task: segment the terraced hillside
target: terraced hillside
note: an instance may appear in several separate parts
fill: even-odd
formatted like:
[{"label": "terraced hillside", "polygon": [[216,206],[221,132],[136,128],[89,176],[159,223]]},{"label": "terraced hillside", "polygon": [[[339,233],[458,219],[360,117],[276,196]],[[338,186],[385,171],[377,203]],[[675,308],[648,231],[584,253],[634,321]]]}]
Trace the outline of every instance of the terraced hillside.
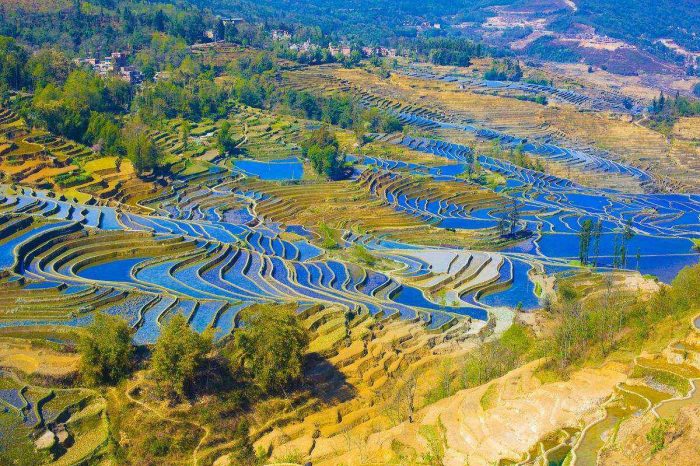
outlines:
[{"label": "terraced hillside", "polygon": [[[6,313],[4,325],[43,325],[49,320],[83,326],[95,310],[124,315],[137,332],[138,342],[154,342],[161,322],[173,313],[184,313],[197,330],[215,327],[220,337],[232,332],[239,310],[259,302],[297,302],[301,310],[315,303],[337,304],[356,312],[423,320],[431,329],[453,324],[466,315],[484,323],[491,308],[519,306],[526,309],[538,308],[544,275],[570,270],[581,259],[580,236],[584,224],[595,224],[599,230],[585,253],[598,268],[632,268],[670,281],[681,268],[698,260],[691,241],[698,236],[700,201],[695,195],[634,194],[588,187],[557,176],[522,167],[509,159],[477,154],[478,148],[421,136],[373,134],[375,148],[351,157],[355,173],[349,181],[332,182],[305,178],[310,167],[294,154],[302,124],[253,111],[236,117],[245,158],[207,157],[207,146],[220,124],[204,121],[191,130],[191,138],[201,138],[201,149],[186,149],[177,137],[179,121],[152,137],[173,160],[174,177],[165,188],[140,182],[133,174],[111,168],[115,160],[85,150],[61,160],[79,164],[91,178],[112,177],[115,195],[102,198],[90,188],[96,181],[84,183],[74,191],[88,200],[67,196],[43,175],[30,182],[37,172],[20,164],[3,194],[3,261],[8,289],[39,294],[37,302],[73,298],[66,290],[80,289],[85,299],[59,314],[24,311],[22,305]],[[451,116],[431,110],[378,102],[368,94],[367,103],[385,105],[410,127],[430,135],[444,128],[505,146],[519,144],[523,151],[583,172],[609,173],[647,187],[655,184],[654,174],[595,154],[567,149],[551,143],[521,142],[506,133],[455,123]],[[30,165],[53,151],[57,142],[47,136],[27,138],[22,121],[7,111],[4,126],[9,143],[3,158],[9,166],[24,152]],[[514,208],[518,217],[509,224],[511,240],[502,233]],[[466,175],[477,161],[483,180]],[[140,185],[135,195],[123,187]],[[396,154],[398,161],[381,157]]]},{"label": "terraced hillside", "polygon": [[[676,160],[692,157],[692,152],[669,159],[672,147],[663,135],[633,123],[619,115],[629,113],[624,107],[607,105],[606,111],[587,111],[570,102],[544,106],[531,102],[475,91],[463,77],[414,71],[394,73],[389,79],[383,80],[372,74],[328,66],[291,72],[284,75],[295,89],[307,89],[330,93],[339,91],[352,93],[369,104],[391,109],[462,127],[471,125],[472,131],[499,132],[512,136],[516,140],[526,140],[543,144],[556,144],[585,157],[599,157],[628,164],[639,169],[643,169],[655,175],[655,188],[693,188],[696,177],[685,168],[681,168]],[[454,128],[431,128],[441,133]],[[454,140],[455,135],[450,130],[445,136]],[[635,189],[632,183],[628,189]]]},{"label": "terraced hillside", "polygon": [[[625,454],[613,448],[617,434],[633,439],[640,429],[693,396],[698,373],[694,335],[663,351],[657,348],[634,358],[648,335],[640,330],[671,317],[645,316],[647,301],[673,292],[679,271],[700,262],[700,196],[698,188],[696,118],[678,119],[667,136],[645,125],[646,103],[606,90],[491,81],[444,67],[362,63],[361,67],[292,64],[254,48],[220,42],[184,48],[177,40],[171,45],[186,58],[135,90],[134,108],[108,116],[125,141],[105,154],[98,139],[86,146],[35,127],[18,90],[0,112],[0,386],[0,461],[25,454],[36,463],[80,464],[114,456],[128,464],[148,456],[147,464],[237,464],[236,452],[284,463],[513,464],[625,462]],[[301,330],[294,389],[263,389],[253,361],[241,356],[250,314],[279,309]],[[83,389],[86,335],[102,315],[119,316],[127,325],[122,334],[132,363],[122,380],[100,390]],[[155,364],[169,339],[199,338],[202,333],[202,366],[190,386],[164,388]],[[619,318],[609,344],[620,353],[603,352],[595,362],[552,353],[576,337],[584,346]],[[629,314],[586,314],[590,296],[601,297],[605,288],[624,297],[614,303]],[[167,99],[149,97],[156,89],[188,103],[174,112],[156,111]],[[279,356],[295,336],[265,354]],[[166,324],[182,324],[174,338]],[[250,41],[256,31],[240,26]]]}]

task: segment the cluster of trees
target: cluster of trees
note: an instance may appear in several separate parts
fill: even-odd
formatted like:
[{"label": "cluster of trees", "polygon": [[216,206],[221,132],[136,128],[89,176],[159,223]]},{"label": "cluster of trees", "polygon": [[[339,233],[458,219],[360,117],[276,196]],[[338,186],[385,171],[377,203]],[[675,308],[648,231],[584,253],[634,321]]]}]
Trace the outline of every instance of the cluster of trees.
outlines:
[{"label": "cluster of trees", "polygon": [[[600,254],[602,227],[602,220],[597,220],[587,219],[582,222],[581,229],[578,234],[579,242],[579,262],[584,266],[590,265],[597,267]],[[629,242],[634,238],[635,234],[631,225],[631,221],[627,221],[621,232],[615,234],[613,241],[613,259],[612,264],[613,268],[628,268],[629,246]],[[639,266],[639,251],[637,254],[637,266]],[[593,257],[591,260],[591,253]]]},{"label": "cluster of trees", "polygon": [[482,343],[465,357],[460,359],[455,363],[448,361],[443,363],[433,387],[426,396],[427,403],[433,403],[454,394],[458,391],[482,385],[501,376],[514,369],[536,356],[538,349],[534,337],[528,327],[516,321],[512,326],[499,337]]},{"label": "cluster of trees", "polygon": [[594,355],[606,356],[622,345],[628,348],[632,348],[647,339],[661,321],[668,320],[676,322],[686,318],[691,312],[695,312],[700,301],[700,266],[693,266],[682,270],[669,286],[662,285],[659,291],[646,301],[631,293],[622,292],[616,289],[612,275],[605,275],[603,292],[584,300],[581,292],[571,285],[564,283],[559,286],[559,300],[551,309],[560,322],[551,340],[546,342],[546,354],[552,356],[556,367],[563,370]]},{"label": "cluster of trees", "polygon": [[494,63],[491,68],[484,72],[484,79],[496,81],[521,81],[523,74],[520,64],[517,60],[505,59],[504,60],[495,62]]},{"label": "cluster of trees", "polygon": [[537,158],[534,159],[526,154],[524,149],[524,145],[521,143],[514,147],[511,147],[505,155],[507,159],[512,163],[523,168],[540,172],[544,172],[545,168],[542,163],[541,159]]},{"label": "cluster of trees", "polygon": [[188,44],[204,40],[204,32],[215,24],[215,17],[209,10],[197,8],[178,2],[148,2],[136,0],[101,0],[88,3],[75,0],[66,8],[62,8],[61,2],[47,2],[46,8],[26,9],[21,5],[4,4],[0,10],[0,35],[12,36],[33,47],[53,46],[72,54],[87,56],[104,56],[115,50],[137,50],[148,44],[151,34],[158,32],[184,39]]},{"label": "cluster of trees", "polygon": [[32,123],[42,126],[54,133],[76,141],[90,144],[95,141],[86,140],[86,133],[92,119],[96,118],[94,114],[125,114],[130,107],[132,95],[130,86],[125,82],[115,78],[102,78],[87,70],[78,69],[71,72],[63,83],[55,83],[51,82],[42,87],[37,87],[30,107],[26,109],[26,115]]},{"label": "cluster of trees", "polygon": [[670,38],[683,47],[690,50],[698,50],[700,46],[700,39],[698,35],[700,31],[696,17],[697,5],[691,3],[681,3],[668,0],[648,0],[617,2],[609,2],[602,0],[584,0],[577,4],[579,10],[571,13],[571,24],[580,23],[592,25],[599,34],[603,34],[622,39],[647,49],[659,38]]},{"label": "cluster of trees", "polygon": [[309,160],[315,172],[332,180],[337,180],[343,177],[346,171],[345,154],[340,151],[338,141],[335,135],[326,124],[311,132],[302,145],[302,149],[304,154]]},{"label": "cluster of trees", "polygon": [[[42,127],[55,134],[92,147],[99,153],[130,158],[138,172],[153,170],[161,165],[162,154],[148,136],[147,128],[142,125],[128,125],[124,129],[124,123],[132,108],[133,90],[129,84],[117,78],[99,76],[89,69],[79,68],[62,52],[55,49],[41,49],[32,55],[13,39],[0,37],[0,89],[5,89],[4,98],[8,98],[7,90],[33,92],[32,98],[9,101],[31,125]],[[170,108],[172,100],[167,97],[162,102],[162,108]],[[72,174],[67,180],[58,180],[64,184],[76,181]]]},{"label": "cluster of trees", "polygon": [[648,125],[652,128],[668,136],[672,133],[673,126],[678,119],[682,117],[700,116],[700,100],[690,98],[682,96],[678,93],[673,98],[665,96],[662,91],[657,98],[653,98],[651,107],[649,108],[650,114],[648,121]]},{"label": "cluster of trees", "polygon": [[307,119],[314,119],[345,128],[351,127],[359,110],[356,104],[349,95],[345,95],[325,97],[320,97],[305,91],[297,91],[292,89],[284,94],[283,106],[287,108],[292,114],[296,114]]},{"label": "cluster of trees", "polygon": [[321,121],[327,124],[354,129],[358,135],[368,132],[382,132],[389,133],[403,130],[403,126],[396,116],[376,108],[366,109],[350,96],[346,95],[328,96],[319,96],[305,91],[283,90],[280,108],[292,114],[308,119]]},{"label": "cluster of trees", "polygon": [[238,141],[233,136],[231,123],[228,121],[224,121],[221,126],[219,131],[217,134],[217,146],[220,156],[231,155],[235,152]]},{"label": "cluster of trees", "polygon": [[[230,380],[227,386],[246,386],[250,388],[249,392],[261,396],[283,393],[291,389],[303,379],[304,357],[309,341],[307,330],[301,325],[290,306],[260,305],[243,312],[241,328],[236,330],[233,337],[222,344],[214,344],[212,331],[199,334],[191,328],[182,315],[173,316],[162,328],[161,334],[153,347],[149,365],[151,376],[164,396],[171,398],[185,398],[205,389],[208,367],[213,366],[219,367],[219,376],[225,367]],[[91,385],[112,385],[129,376],[134,368],[134,349],[131,339],[132,335],[127,323],[122,318],[98,314],[81,339],[79,347],[81,358],[80,372],[84,382]]]},{"label": "cluster of trees", "polygon": [[544,172],[545,168],[541,159],[528,156],[524,148],[524,144],[522,143],[504,150],[498,141],[493,141],[488,151],[489,156],[496,159],[504,159],[520,167],[531,170],[540,172]]},{"label": "cluster of trees", "polygon": [[203,118],[220,118],[226,115],[229,109],[228,100],[232,93],[232,89],[216,85],[213,80],[205,77],[183,81],[171,80],[163,80],[145,85],[135,99],[134,108],[136,112],[144,122],[157,126],[166,119],[181,118],[193,121],[199,121]]},{"label": "cluster of trees", "polygon": [[592,246],[594,259],[593,266],[597,266],[597,261],[600,254],[600,242],[602,231],[602,221],[600,220],[594,221],[590,219],[586,219],[582,224],[581,229],[578,234],[579,238],[579,261],[584,267],[590,263],[591,248]]},{"label": "cluster of trees", "polygon": [[74,70],[75,66],[64,53],[55,48],[49,48],[41,49],[32,54],[28,49],[21,45],[13,37],[0,36],[0,92],[6,99],[8,91],[18,91],[22,90],[31,91],[37,88],[42,88],[50,84],[61,85],[66,81],[70,72]]},{"label": "cluster of trees", "polygon": [[497,229],[500,237],[514,237],[521,218],[520,212],[521,206],[514,198],[507,208],[502,209],[497,225]]},{"label": "cluster of trees", "polygon": [[461,66],[470,66],[472,58],[479,58],[485,56],[487,51],[483,45],[464,38],[440,37],[434,38],[425,38],[416,40],[413,45],[418,56],[428,58],[431,63],[438,65]]},{"label": "cluster of trees", "polygon": [[537,39],[528,45],[526,49],[525,49],[528,55],[543,60],[559,62],[578,62],[581,58],[581,54],[574,48],[568,47],[559,43],[555,43],[555,37],[548,34]]},{"label": "cluster of trees", "polygon": [[695,116],[700,115],[700,101],[691,99],[680,95],[678,92],[674,98],[667,98],[662,91],[658,98],[654,98],[652,101],[651,112],[655,114],[657,118],[667,118],[676,119],[679,117]]},{"label": "cluster of trees", "polygon": [[295,61],[302,64],[309,64],[316,65],[326,63],[332,63],[336,61],[335,57],[331,54],[329,49],[326,46],[327,42],[322,46],[317,46],[305,51],[301,49],[296,50],[289,47],[289,45],[277,41],[272,47],[278,57],[281,58]]},{"label": "cluster of trees", "polygon": [[536,94],[538,95],[519,95],[514,97],[519,100],[528,101],[540,104],[541,105],[545,105],[545,107],[548,103],[548,99],[545,95],[541,94]]}]

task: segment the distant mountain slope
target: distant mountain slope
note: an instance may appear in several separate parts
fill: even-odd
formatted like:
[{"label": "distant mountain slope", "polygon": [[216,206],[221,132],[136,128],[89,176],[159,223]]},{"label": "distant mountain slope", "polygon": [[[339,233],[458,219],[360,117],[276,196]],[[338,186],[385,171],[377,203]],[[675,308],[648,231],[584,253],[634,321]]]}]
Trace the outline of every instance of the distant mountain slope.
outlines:
[{"label": "distant mountain slope", "polygon": [[687,65],[696,66],[694,52],[700,52],[700,0],[454,0],[236,0],[196,0],[201,4],[212,7],[215,11],[230,12],[252,20],[263,20],[282,25],[302,24],[319,27],[324,32],[351,41],[389,44],[418,34],[432,36],[457,35],[483,40],[491,44],[530,53],[529,45],[538,40],[532,56],[560,61],[584,61],[593,65],[609,67],[610,63],[624,62],[619,71],[626,73],[668,71],[670,65],[678,73]]},{"label": "distant mountain slope", "polygon": [[579,21],[595,26],[598,32],[633,42],[641,40],[652,39],[670,38],[680,45],[694,51],[700,51],[700,0],[574,0],[579,10],[571,15],[572,21]]}]

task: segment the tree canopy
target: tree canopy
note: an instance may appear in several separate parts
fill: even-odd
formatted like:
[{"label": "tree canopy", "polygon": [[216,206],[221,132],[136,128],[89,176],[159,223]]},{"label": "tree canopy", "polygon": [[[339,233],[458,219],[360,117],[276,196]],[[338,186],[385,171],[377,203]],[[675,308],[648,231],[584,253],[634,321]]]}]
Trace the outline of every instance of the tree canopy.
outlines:
[{"label": "tree canopy", "polygon": [[151,363],[154,377],[161,387],[166,393],[181,396],[185,396],[192,385],[198,372],[211,348],[212,340],[208,333],[200,334],[193,330],[183,316],[178,314],[164,325],[154,348]]},{"label": "tree canopy", "polygon": [[151,138],[145,128],[136,124],[134,124],[124,130],[127,135],[126,140],[126,155],[132,163],[135,169],[139,174],[159,168],[162,162],[163,156],[162,152]]},{"label": "tree canopy", "polygon": [[322,125],[321,127],[311,132],[304,143],[303,148],[305,155],[308,157],[315,172],[332,180],[340,179],[344,175],[345,161],[345,156],[339,149],[339,144],[335,135],[326,125]]},{"label": "tree canopy", "polygon": [[302,326],[290,306],[259,305],[245,311],[242,316],[240,329],[236,331],[230,349],[230,357],[234,365],[239,365],[265,393],[275,393],[285,390],[303,377],[304,354],[309,344],[309,337],[306,329]]},{"label": "tree canopy", "polygon": [[94,322],[86,329],[86,333],[79,343],[79,349],[81,356],[80,372],[84,381],[91,385],[112,384],[117,382],[129,374],[132,365],[133,347],[131,341],[131,331],[126,321],[118,317],[97,313]]}]

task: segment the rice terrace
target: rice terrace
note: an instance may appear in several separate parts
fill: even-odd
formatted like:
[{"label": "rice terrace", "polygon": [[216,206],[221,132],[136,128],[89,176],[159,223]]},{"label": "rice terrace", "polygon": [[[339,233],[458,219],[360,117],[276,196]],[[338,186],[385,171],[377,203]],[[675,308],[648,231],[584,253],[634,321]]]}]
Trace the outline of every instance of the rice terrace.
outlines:
[{"label": "rice terrace", "polygon": [[372,0],[168,0],[0,1],[0,465],[622,465],[695,465],[700,457],[700,16],[695,1],[483,0],[473,2]]}]

